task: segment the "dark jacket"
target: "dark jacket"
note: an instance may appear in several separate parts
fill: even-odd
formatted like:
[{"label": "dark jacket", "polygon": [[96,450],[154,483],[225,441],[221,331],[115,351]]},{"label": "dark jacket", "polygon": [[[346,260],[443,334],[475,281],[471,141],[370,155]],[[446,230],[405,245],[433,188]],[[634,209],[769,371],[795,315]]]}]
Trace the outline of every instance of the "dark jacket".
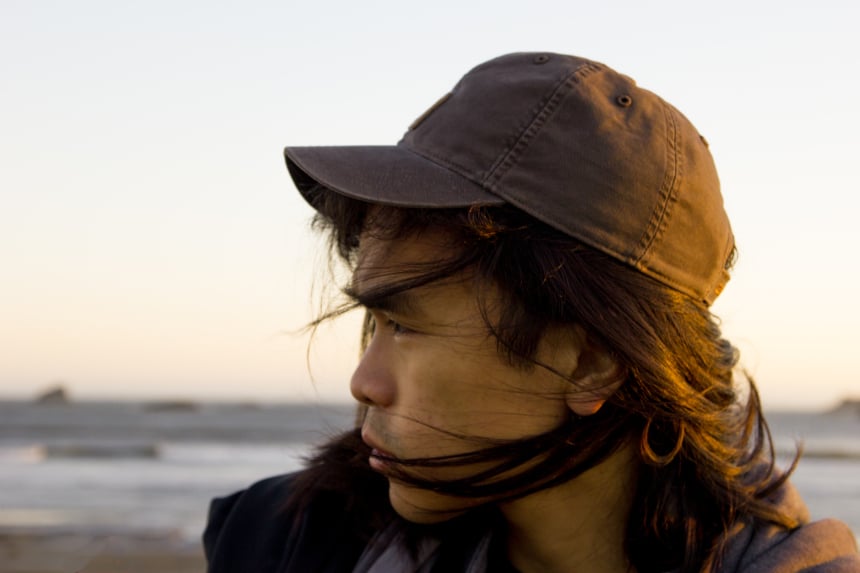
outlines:
[{"label": "dark jacket", "polygon": [[[408,550],[400,538],[391,535],[385,527],[357,534],[344,507],[344,500],[335,494],[318,494],[300,517],[284,508],[295,474],[266,479],[244,490],[212,502],[204,538],[204,545],[210,573],[352,573],[360,560],[362,571],[401,573],[426,571],[451,573],[497,571],[497,567],[490,564],[488,535],[477,527],[461,527],[459,533],[440,544],[436,538],[418,548],[418,562],[412,560],[415,553]],[[860,572],[860,560],[854,535],[847,526],[835,520],[826,520],[810,523],[807,509],[791,485],[783,488],[777,501],[783,509],[805,524],[792,532],[769,524],[738,524],[729,534],[729,540],[720,571],[754,573],[853,573]]]}]

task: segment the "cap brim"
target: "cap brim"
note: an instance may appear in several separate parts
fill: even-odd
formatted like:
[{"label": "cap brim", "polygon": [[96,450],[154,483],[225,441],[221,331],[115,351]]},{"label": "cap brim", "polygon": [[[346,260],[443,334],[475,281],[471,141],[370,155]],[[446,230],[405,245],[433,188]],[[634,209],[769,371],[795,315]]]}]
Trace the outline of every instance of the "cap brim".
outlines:
[{"label": "cap brim", "polygon": [[487,191],[477,183],[443,166],[437,164],[404,147],[398,146],[349,146],[327,147],[289,147],[284,150],[288,170],[300,192],[308,200],[308,192],[318,184],[348,197],[377,204],[418,208],[464,207],[477,204],[486,205],[503,204],[503,200]]}]

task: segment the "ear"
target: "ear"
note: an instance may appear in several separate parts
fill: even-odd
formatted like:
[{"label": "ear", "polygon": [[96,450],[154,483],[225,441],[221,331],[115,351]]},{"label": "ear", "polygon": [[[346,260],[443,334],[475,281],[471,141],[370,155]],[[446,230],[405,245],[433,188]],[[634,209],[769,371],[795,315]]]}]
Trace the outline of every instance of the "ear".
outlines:
[{"label": "ear", "polygon": [[579,416],[588,416],[597,413],[605,402],[620,386],[624,378],[624,371],[617,359],[611,352],[601,345],[594,342],[581,327],[576,326],[580,352],[576,365],[570,380],[570,388],[566,393],[565,397],[568,408]]}]

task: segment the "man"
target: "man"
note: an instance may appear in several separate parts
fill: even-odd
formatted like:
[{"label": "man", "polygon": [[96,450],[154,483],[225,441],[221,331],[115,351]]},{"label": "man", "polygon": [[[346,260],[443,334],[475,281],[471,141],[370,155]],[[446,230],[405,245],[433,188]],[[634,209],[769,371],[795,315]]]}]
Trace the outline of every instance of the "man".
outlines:
[{"label": "man", "polygon": [[345,292],[352,300],[320,321],[357,305],[366,308],[365,352],[351,380],[351,391],[361,405],[358,427],[324,447],[304,472],[267,480],[213,504],[205,540],[211,571],[442,572],[859,571],[854,535],[838,521],[808,522],[808,514],[784,474],[774,468],[772,448],[753,382],[737,393],[733,372],[738,353],[722,337],[708,308],[725,285],[734,256],[734,242],[707,143],[680,112],[602,64],[559,54],[510,54],[477,66],[447,95],[416,120],[397,147],[286,148],[287,166],[298,188],[318,212],[316,221],[353,273]]}]

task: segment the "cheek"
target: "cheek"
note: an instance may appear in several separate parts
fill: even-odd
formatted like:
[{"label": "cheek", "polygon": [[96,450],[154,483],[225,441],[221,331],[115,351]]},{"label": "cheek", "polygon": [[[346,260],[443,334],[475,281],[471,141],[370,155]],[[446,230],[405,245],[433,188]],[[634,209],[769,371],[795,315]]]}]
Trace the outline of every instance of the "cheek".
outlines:
[{"label": "cheek", "polygon": [[502,360],[491,340],[482,339],[478,344],[471,338],[418,336],[400,345],[391,353],[393,378],[396,382],[396,399],[391,407],[372,412],[374,434],[386,433],[386,445],[396,448],[396,453],[403,457],[430,457],[462,453],[486,448],[485,440],[517,440],[541,434],[556,428],[565,420],[568,413],[563,394],[569,383],[539,367],[528,370],[512,367]]},{"label": "cheek", "polygon": [[[497,354],[495,345],[472,347],[447,343],[413,354],[402,370],[399,390],[401,406],[412,409],[428,424],[440,425],[454,431],[504,439],[513,439],[550,430],[562,422],[567,413],[564,395],[570,387],[568,382],[559,376],[537,367],[525,370],[508,365]],[[487,435],[484,430],[492,430]]]}]

